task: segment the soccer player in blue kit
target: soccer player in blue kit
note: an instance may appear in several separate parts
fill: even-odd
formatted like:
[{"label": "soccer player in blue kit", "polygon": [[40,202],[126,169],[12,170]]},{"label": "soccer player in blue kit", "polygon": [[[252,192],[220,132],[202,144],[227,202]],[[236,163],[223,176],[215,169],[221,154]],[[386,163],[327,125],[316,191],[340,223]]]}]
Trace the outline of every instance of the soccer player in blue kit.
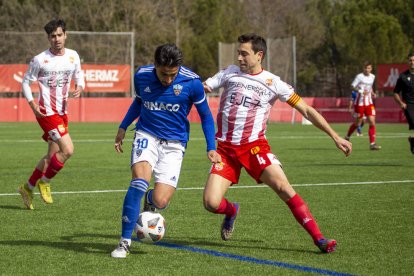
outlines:
[{"label": "soccer player in blue kit", "polygon": [[[204,88],[199,76],[187,68],[183,66],[183,55],[180,49],[174,44],[165,44],[157,47],[154,57],[154,65],[143,66],[138,69],[134,77],[135,91],[136,95],[118,130],[115,140],[115,151],[122,152],[122,144],[127,127],[137,118],[134,141],[131,152],[131,163],[132,179],[124,200],[122,215],[122,232],[119,244],[110,255],[115,258],[125,258],[130,254],[131,239],[132,233],[140,212],[140,203],[145,194],[144,210],[162,209],[166,208],[176,189],[186,146],[189,136],[189,122],[187,118],[193,104],[194,104],[200,116],[203,130],[207,145],[207,156],[212,163],[221,163],[221,157],[216,151],[214,121],[205,96]],[[154,189],[147,192],[152,175],[154,176]]]}]

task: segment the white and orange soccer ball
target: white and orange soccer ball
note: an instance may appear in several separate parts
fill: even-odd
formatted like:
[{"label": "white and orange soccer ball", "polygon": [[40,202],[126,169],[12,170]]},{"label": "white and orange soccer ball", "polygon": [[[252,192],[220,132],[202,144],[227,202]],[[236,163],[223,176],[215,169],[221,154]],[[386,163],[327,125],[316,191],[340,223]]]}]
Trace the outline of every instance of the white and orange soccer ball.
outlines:
[{"label": "white and orange soccer ball", "polygon": [[150,212],[146,212],[142,212],[139,216],[138,220],[135,226],[135,231],[139,240],[144,243],[148,243],[149,244],[154,243],[160,241],[164,237],[166,228],[166,223],[164,218],[160,213]]}]

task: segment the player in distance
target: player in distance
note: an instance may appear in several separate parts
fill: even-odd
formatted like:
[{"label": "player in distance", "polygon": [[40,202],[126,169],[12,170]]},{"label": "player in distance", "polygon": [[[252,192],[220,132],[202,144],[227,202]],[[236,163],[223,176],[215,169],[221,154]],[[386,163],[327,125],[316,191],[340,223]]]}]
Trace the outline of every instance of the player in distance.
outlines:
[{"label": "player in distance", "polygon": [[372,65],[370,62],[366,61],[363,66],[363,72],[357,75],[353,81],[351,86],[353,90],[358,91],[356,98],[354,102],[354,109],[357,116],[355,122],[351,124],[346,135],[345,139],[349,140],[354,131],[361,125],[365,116],[369,126],[369,130],[368,130],[370,145],[370,150],[380,150],[382,147],[376,144],[376,132],[375,119],[376,113],[374,104],[373,99],[376,95],[373,86],[374,88],[375,75],[371,73],[372,71]]},{"label": "player in distance", "polygon": [[[23,93],[29,104],[35,116],[37,121],[44,132],[42,137],[48,144],[47,153],[40,160],[27,182],[19,187],[18,190],[27,209],[34,209],[32,202],[33,200],[33,188],[38,185],[41,197],[45,203],[49,204],[53,203],[51,192],[50,181],[64,166],[65,162],[74,154],[74,147],[68,129],[67,105],[68,97],[70,93],[75,97],[80,97],[85,85],[78,53],[73,50],[65,48],[65,42],[67,37],[66,30],[66,24],[62,19],[48,21],[44,28],[50,44],[50,48],[39,54],[32,59],[28,69],[23,78],[22,87]],[[37,103],[34,101],[30,85],[34,81],[38,82],[40,91]],[[72,77],[75,82],[75,90],[70,92],[70,85]]]},{"label": "player in distance", "polygon": [[223,240],[229,240],[233,233],[235,221],[240,210],[240,204],[229,202],[224,196],[231,185],[238,183],[241,170],[244,167],[248,174],[259,183],[265,183],[287,204],[297,221],[311,236],[314,242],[322,252],[328,253],[334,251],[336,246],[336,240],[325,238],[321,232],[307,205],[291,186],[282,168],[281,163],[273,153],[265,136],[267,122],[272,105],[278,100],[285,102],[297,110],[317,127],[329,135],[337,147],[348,156],[352,150],[352,146],[350,142],[343,139],[332,129],[326,121],[316,110],[305,103],[292,87],[273,74],[263,69],[261,63],[265,56],[267,48],[265,39],[255,34],[245,34],[238,38],[239,45],[237,50],[239,66],[231,65],[205,81],[204,88],[208,93],[220,87],[224,88],[220,100],[220,104],[217,117],[217,127],[216,140],[218,140],[217,151],[222,156],[222,162],[213,164],[205,187],[203,200],[205,208],[212,213],[225,215],[221,228],[221,236]]}]

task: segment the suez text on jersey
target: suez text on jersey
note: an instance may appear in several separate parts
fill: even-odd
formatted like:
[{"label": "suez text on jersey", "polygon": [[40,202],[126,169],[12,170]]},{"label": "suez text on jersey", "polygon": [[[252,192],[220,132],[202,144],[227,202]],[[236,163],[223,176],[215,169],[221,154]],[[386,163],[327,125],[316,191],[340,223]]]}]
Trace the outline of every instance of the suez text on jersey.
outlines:
[{"label": "suez text on jersey", "polygon": [[172,112],[178,112],[179,108],[180,110],[180,105],[178,104],[164,103],[144,101],[144,107],[149,110],[163,111],[164,110]]},{"label": "suez text on jersey", "polygon": [[244,95],[240,96],[242,97],[237,97],[238,94],[237,93],[233,93],[231,94],[230,95],[230,103],[243,106],[249,108],[261,107],[261,103],[260,100],[251,98]]},{"label": "suez text on jersey", "polygon": [[65,79],[47,79],[47,86],[50,87],[63,87],[67,85],[68,85],[69,81],[68,78],[63,78]]}]

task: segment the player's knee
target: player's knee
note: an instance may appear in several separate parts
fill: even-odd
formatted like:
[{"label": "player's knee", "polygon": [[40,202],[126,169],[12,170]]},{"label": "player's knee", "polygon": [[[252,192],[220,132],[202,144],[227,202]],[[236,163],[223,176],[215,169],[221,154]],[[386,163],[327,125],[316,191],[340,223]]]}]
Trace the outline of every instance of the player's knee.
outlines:
[{"label": "player's knee", "polygon": [[204,206],[205,209],[210,212],[214,212],[219,208],[219,204],[218,204],[211,200],[204,198],[203,202]]},{"label": "player's knee", "polygon": [[157,198],[153,197],[153,203],[157,209],[162,209],[160,210],[167,208],[169,204],[169,200],[165,198]]}]

